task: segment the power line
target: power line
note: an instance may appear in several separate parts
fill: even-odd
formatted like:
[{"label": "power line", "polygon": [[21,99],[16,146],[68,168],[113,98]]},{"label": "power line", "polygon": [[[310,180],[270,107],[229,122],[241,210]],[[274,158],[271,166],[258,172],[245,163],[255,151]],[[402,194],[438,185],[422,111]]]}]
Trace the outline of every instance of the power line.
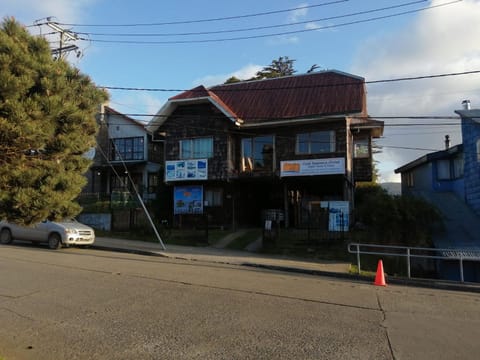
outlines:
[{"label": "power line", "polygon": [[119,24],[87,24],[65,23],[58,22],[57,24],[66,26],[89,27],[128,27],[151,26],[177,25],[184,24],[202,23],[211,22],[240,19],[263,16],[282,13],[312,8],[321,7],[346,2],[350,0],[337,0],[333,1],[311,5],[306,5],[293,8],[279,10],[275,10],[257,13],[222,17],[202,19],[192,20],[183,20],[166,22],[148,23]]},{"label": "power line", "polygon": [[414,5],[422,2],[426,2],[428,0],[418,0],[391,6],[378,8],[341,15],[321,18],[317,19],[281,24],[236,29],[208,31],[175,33],[106,33],[84,32],[75,32],[80,35],[99,36],[128,37],[156,37],[179,36],[191,36],[228,33],[242,32],[262,30],[275,28],[288,27],[324,21],[326,21],[355,16],[390,10],[397,8]]},{"label": "power line", "polygon": [[[259,91],[282,90],[307,88],[313,88],[334,87],[354,85],[365,84],[392,83],[391,82],[407,81],[429,79],[430,79],[454,76],[468,75],[480,73],[480,70],[468,71],[451,73],[435,74],[431,75],[417,76],[388,79],[365,81],[362,83],[358,82],[347,82],[340,84],[323,84],[299,86],[279,87],[273,87],[258,89],[244,89],[232,88],[228,89],[224,87],[220,90],[221,92],[238,91]],[[185,89],[149,88],[131,87],[109,86],[96,86],[103,89],[113,90],[136,91],[161,92],[183,92],[187,91],[196,92],[203,92],[203,89],[196,90],[194,89]]]},{"label": "power line", "polygon": [[79,37],[79,40],[103,43],[132,44],[141,45],[151,45],[174,44],[208,43],[232,41],[257,39],[277,36],[290,35],[309,32],[329,29],[364,23],[391,18],[414,13],[450,5],[463,1],[464,0],[457,0],[449,2],[417,9],[413,10],[396,13],[365,19],[342,23],[298,30],[275,33],[237,37],[213,39],[189,40],[156,41],[144,41],[122,40],[114,40],[92,39]]}]

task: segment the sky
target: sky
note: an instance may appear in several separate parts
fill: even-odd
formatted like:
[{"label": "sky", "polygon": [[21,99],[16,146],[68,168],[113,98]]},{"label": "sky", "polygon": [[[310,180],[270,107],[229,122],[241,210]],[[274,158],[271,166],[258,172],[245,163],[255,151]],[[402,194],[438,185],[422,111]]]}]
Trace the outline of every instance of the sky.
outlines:
[{"label": "sky", "polygon": [[110,90],[110,107],[147,122],[170,97],[201,84],[207,87],[222,83],[231,76],[247,79],[282,55],[294,60],[297,74],[305,73],[315,64],[319,70],[337,70],[364,77],[367,83],[368,114],[385,122],[384,136],[376,142],[383,149],[376,156],[381,182],[400,181],[395,169],[427,153],[444,149],[444,136],[449,134],[452,146],[461,143],[460,121],[456,119],[407,119],[416,116],[455,116],[454,110],[461,109],[463,100],[470,100],[473,108],[480,108],[480,73],[391,82],[374,82],[380,80],[480,71],[480,0],[274,0],[210,1],[187,0],[164,1],[152,0],[0,0],[0,16],[12,16],[35,34],[41,33],[53,40],[58,39],[47,34],[52,30],[42,24],[48,16],[63,28],[76,32],[81,40],[69,43],[79,46],[80,57],[71,56],[67,59],[100,86],[172,90],[177,91],[140,91]]}]

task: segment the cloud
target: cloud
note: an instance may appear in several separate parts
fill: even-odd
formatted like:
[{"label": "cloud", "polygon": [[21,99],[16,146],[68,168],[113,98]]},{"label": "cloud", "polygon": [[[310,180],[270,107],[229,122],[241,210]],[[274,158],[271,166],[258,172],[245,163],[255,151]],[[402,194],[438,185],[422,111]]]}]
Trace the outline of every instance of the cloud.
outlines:
[{"label": "cloud", "polygon": [[39,1],[33,0],[3,0],[1,12],[3,13],[3,16],[15,16],[18,20],[26,25],[33,23],[33,21],[50,16],[54,17],[56,21],[63,22],[74,22],[82,19],[87,8],[99,0],[78,0],[74,1],[68,0],[43,0]]},{"label": "cloud", "polygon": [[240,69],[227,74],[222,74],[208,75],[197,79],[193,81],[193,86],[203,85],[207,87],[224,83],[227,79],[233,76],[241,80],[245,80],[254,77],[257,72],[264,68],[260,65],[248,64]]},{"label": "cloud", "polygon": [[[141,92],[133,92],[135,93],[122,94],[124,95],[115,94],[115,97],[111,96],[116,100],[111,100],[109,105],[120,113],[127,114],[133,118],[143,122],[147,122],[151,120],[151,115],[156,114],[161,107],[165,104],[169,97],[162,98],[153,96],[149,93]],[[144,116],[138,116],[140,115],[146,115]]]},{"label": "cloud", "polygon": [[309,5],[307,3],[303,3],[299,5],[298,5],[296,10],[294,10],[289,13],[288,20],[290,22],[296,22],[307,16],[308,12],[308,8],[304,8]]},{"label": "cloud", "polygon": [[295,44],[299,42],[299,37],[290,35],[283,35],[271,38],[267,39],[267,44],[272,45],[278,45]]},{"label": "cloud", "polygon": [[[480,36],[480,0],[464,0],[463,2],[418,13],[417,17],[400,30],[370,38],[359,45],[359,49],[352,61],[351,72],[365,77],[367,81],[372,80],[462,72],[480,70],[480,44],[477,40]],[[480,74],[474,75],[451,76],[443,78],[368,85],[368,105],[370,115],[375,116],[445,115],[454,116],[454,110],[460,108],[462,99],[471,99],[473,107],[480,106],[479,86]],[[460,127],[445,126],[420,129],[414,126],[400,128],[391,126],[400,121],[386,120],[385,139],[380,142],[387,145],[433,149],[442,149],[443,134],[452,134],[452,145],[461,142]],[[428,152],[422,151],[384,149],[378,158],[382,164],[394,164],[398,167]],[[444,1],[432,0],[430,5],[439,5]],[[397,136],[400,131],[404,132],[406,136]]]}]

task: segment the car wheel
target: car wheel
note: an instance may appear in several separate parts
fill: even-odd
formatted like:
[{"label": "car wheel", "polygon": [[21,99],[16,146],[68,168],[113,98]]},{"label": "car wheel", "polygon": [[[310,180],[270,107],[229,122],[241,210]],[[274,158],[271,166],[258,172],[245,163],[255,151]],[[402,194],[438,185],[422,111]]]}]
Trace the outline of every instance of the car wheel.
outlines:
[{"label": "car wheel", "polygon": [[55,233],[51,233],[48,239],[48,247],[55,250],[60,248],[61,246],[61,240],[59,235]]},{"label": "car wheel", "polygon": [[9,244],[12,242],[12,238],[11,231],[8,229],[5,228],[1,230],[0,235],[0,243],[3,244]]}]

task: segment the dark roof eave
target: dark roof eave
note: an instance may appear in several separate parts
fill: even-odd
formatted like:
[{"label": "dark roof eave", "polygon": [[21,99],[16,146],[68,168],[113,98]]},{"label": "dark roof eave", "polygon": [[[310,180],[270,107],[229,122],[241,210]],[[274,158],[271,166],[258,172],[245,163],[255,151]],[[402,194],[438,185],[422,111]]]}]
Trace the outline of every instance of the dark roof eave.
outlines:
[{"label": "dark roof eave", "polygon": [[405,172],[432,161],[450,157],[456,154],[463,152],[463,144],[458,144],[448,149],[435,152],[424,155],[421,157],[394,170],[396,174]]}]

